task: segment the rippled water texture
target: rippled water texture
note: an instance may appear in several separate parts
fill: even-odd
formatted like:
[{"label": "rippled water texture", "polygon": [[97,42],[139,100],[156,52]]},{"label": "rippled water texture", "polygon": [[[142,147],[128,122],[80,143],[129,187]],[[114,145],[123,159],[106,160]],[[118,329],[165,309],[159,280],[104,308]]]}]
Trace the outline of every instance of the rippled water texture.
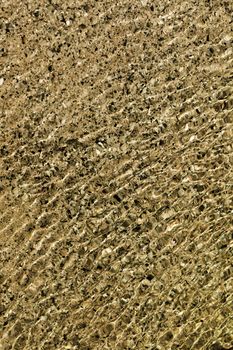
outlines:
[{"label": "rippled water texture", "polygon": [[232,200],[233,72],[232,1],[141,0],[102,1],[24,1],[2,0],[0,6],[1,27],[0,124],[0,350],[118,350],[233,349],[232,219]]}]

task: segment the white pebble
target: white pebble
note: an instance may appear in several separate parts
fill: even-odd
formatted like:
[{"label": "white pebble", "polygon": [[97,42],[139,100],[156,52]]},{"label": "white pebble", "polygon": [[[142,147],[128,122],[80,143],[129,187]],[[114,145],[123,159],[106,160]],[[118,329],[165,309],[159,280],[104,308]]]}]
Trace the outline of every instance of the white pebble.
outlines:
[{"label": "white pebble", "polygon": [[104,257],[108,256],[112,254],[112,249],[111,248],[107,248],[103,250],[102,253],[102,257]]},{"label": "white pebble", "polygon": [[0,80],[0,86],[3,85],[4,81],[4,78],[1,77]]},{"label": "white pebble", "polygon": [[196,141],[197,140],[197,136],[196,135],[192,135],[189,140],[190,143]]}]

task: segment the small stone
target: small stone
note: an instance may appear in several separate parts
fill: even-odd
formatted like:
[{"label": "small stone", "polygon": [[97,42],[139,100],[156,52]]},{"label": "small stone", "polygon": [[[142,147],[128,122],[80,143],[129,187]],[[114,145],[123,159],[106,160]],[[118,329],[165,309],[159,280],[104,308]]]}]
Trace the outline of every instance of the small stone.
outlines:
[{"label": "small stone", "polygon": [[110,247],[105,249],[102,251],[102,257],[104,257],[108,256],[112,254],[112,250]]},{"label": "small stone", "polygon": [[4,78],[1,77],[0,80],[0,86],[2,86],[4,82]]},{"label": "small stone", "polygon": [[190,144],[191,143],[197,140],[197,136],[196,135],[192,135],[189,140]]},{"label": "small stone", "polygon": [[175,214],[175,211],[172,209],[164,211],[161,215],[161,217],[165,220],[169,218]]}]

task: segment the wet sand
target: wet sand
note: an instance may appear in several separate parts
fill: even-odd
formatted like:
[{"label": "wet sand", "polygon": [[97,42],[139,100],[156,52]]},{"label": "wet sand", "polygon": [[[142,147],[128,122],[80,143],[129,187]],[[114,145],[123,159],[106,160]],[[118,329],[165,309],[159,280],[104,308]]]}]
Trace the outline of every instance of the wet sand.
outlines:
[{"label": "wet sand", "polygon": [[160,350],[233,349],[232,219],[233,105],[233,66],[232,5],[230,1],[112,1],[3,1],[0,6],[1,27],[0,90],[0,290],[0,350],[99,350]]}]

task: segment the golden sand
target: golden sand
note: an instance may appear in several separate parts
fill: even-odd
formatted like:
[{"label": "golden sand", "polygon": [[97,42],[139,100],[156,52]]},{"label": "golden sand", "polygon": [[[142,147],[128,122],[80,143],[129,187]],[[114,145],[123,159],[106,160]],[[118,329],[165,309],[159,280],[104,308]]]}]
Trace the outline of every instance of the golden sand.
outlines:
[{"label": "golden sand", "polygon": [[233,68],[232,1],[139,0],[103,1],[46,0],[34,1],[2,0],[0,6],[1,29],[0,88],[0,292],[0,350],[134,350],[214,350],[233,349],[233,276],[232,272],[233,174]]}]

